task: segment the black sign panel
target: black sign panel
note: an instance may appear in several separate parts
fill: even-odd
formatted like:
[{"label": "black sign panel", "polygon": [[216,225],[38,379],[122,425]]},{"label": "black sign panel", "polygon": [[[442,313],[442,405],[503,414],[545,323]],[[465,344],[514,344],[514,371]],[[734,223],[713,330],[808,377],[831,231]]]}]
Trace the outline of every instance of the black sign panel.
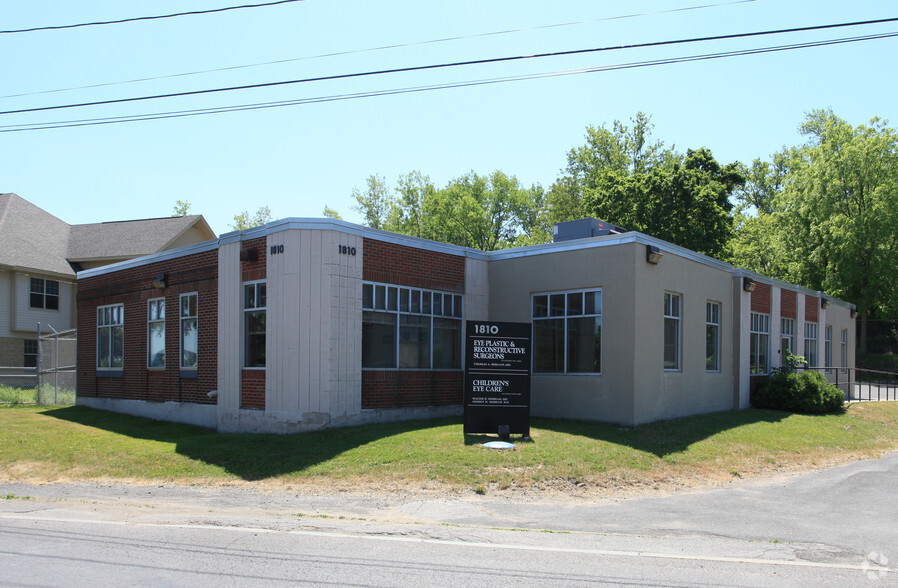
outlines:
[{"label": "black sign panel", "polygon": [[526,323],[467,321],[465,346],[466,352],[466,375],[464,409],[464,433],[500,433],[519,434],[529,438],[530,405],[531,325]]}]

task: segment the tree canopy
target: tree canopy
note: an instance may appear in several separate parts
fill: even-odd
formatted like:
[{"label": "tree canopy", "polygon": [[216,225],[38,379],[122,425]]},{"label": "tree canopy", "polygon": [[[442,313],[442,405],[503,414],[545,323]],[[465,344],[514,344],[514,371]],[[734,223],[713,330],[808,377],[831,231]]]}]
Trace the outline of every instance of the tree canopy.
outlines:
[{"label": "tree canopy", "polygon": [[264,225],[271,221],[271,212],[268,206],[263,206],[258,208],[255,214],[251,216],[245,211],[234,216],[234,223],[230,226],[235,230],[242,230]]}]

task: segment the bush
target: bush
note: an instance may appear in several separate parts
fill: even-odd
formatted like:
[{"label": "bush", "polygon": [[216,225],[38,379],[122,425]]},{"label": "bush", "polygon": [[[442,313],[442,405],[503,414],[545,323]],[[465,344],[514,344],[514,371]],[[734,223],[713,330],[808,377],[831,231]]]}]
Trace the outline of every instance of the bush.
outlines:
[{"label": "bush", "polygon": [[823,375],[814,371],[805,371],[798,373],[787,371],[781,371],[770,376],[766,383],[759,388],[753,400],[753,405],[757,408],[764,408],[802,413],[817,414],[835,412],[842,408],[844,401],[844,393],[833,385],[829,383]]}]

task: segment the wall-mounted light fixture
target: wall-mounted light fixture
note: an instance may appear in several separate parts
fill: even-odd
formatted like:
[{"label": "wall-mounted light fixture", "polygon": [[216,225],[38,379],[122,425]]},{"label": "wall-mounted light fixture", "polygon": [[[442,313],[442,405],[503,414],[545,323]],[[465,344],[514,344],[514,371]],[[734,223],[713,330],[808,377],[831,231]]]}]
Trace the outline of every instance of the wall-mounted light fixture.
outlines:
[{"label": "wall-mounted light fixture", "polygon": [[858,315],[858,313],[857,309],[852,308],[850,312],[850,316],[852,319],[856,319]]},{"label": "wall-mounted light fixture", "polygon": [[743,290],[747,292],[752,292],[755,290],[756,284],[754,280],[748,277],[743,277]]},{"label": "wall-mounted light fixture", "polygon": [[662,260],[663,255],[658,247],[653,245],[646,245],[646,262],[653,264],[657,264]]},{"label": "wall-mounted light fixture", "polygon": [[240,252],[240,261],[245,262],[254,262],[258,260],[258,252],[256,248],[250,248],[248,249],[242,249]]},{"label": "wall-mounted light fixture", "polygon": [[824,298],[821,298],[821,307],[822,309],[826,309],[829,305],[829,303],[828,299]]},{"label": "wall-mounted light fixture", "polygon": [[157,275],[152,283],[153,287],[159,289],[163,289],[167,287],[167,276],[164,272]]}]

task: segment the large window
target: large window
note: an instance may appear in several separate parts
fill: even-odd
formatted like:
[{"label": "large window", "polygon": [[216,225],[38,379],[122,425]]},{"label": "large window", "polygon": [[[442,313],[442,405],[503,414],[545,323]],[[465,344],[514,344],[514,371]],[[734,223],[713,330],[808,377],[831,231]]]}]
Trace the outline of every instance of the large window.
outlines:
[{"label": "large window", "polygon": [[680,348],[681,298],[679,294],[664,293],[664,360],[663,365],[665,370],[679,370],[681,354]]},{"label": "large window", "polygon": [[59,306],[59,282],[54,280],[48,280],[37,278],[30,278],[30,307],[37,308],[54,310],[58,310]]},{"label": "large window", "polygon": [[103,370],[119,370],[123,367],[124,347],[124,304],[102,306],[97,308],[97,368]]},{"label": "large window", "polygon": [[720,371],[720,303],[707,302],[706,307],[706,371]]},{"label": "large window", "polygon": [[182,294],[180,298],[180,312],[179,316],[180,328],[180,369],[195,370],[198,364],[198,332],[197,309],[197,293],[191,293],[189,294]]},{"label": "large window", "polygon": [[794,354],[796,350],[795,345],[795,320],[790,318],[781,318],[781,348],[780,348],[783,365],[785,365],[785,362],[788,355],[787,352]]},{"label": "large window", "polygon": [[38,351],[38,340],[26,339],[24,342],[24,346],[23,367],[32,368],[37,367]]},{"label": "large window", "polygon": [[153,299],[148,301],[148,368],[165,368],[165,302],[164,298]]},{"label": "large window", "polygon": [[362,368],[445,369],[461,369],[463,296],[456,294],[382,284],[364,283],[363,287]]},{"label": "large window", "polygon": [[577,291],[537,294],[532,297],[533,351],[533,372],[552,373],[601,373],[602,290],[582,290]]},{"label": "large window", "polygon": [[804,354],[808,367],[816,367],[818,364],[818,349],[817,345],[818,327],[817,323],[805,322]]},{"label": "large window", "polygon": [[770,319],[769,315],[757,313],[751,313],[751,322],[749,358],[750,362],[750,374],[767,374],[769,370],[769,325]]},{"label": "large window", "polygon": [[832,325],[825,325],[824,346],[824,365],[826,373],[830,373],[832,366]]},{"label": "large window", "polygon": [[847,372],[848,362],[848,333],[847,329],[841,329],[841,364],[842,372],[845,373]]},{"label": "large window", "polygon": [[266,281],[244,283],[244,367],[266,367]]}]

